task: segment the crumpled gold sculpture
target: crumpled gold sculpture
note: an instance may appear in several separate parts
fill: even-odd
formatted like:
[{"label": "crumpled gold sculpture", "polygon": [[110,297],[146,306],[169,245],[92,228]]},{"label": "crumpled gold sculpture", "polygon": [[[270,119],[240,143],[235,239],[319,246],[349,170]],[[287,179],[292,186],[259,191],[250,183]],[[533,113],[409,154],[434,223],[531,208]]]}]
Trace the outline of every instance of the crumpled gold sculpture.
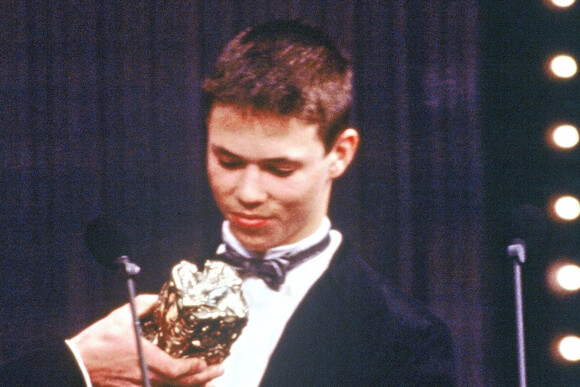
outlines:
[{"label": "crumpled gold sculpture", "polygon": [[248,322],[248,307],[241,290],[242,280],[230,266],[220,261],[207,260],[203,271],[199,271],[196,265],[183,260],[172,269],[171,279],[163,285],[154,311],[142,320],[143,336],[174,357],[199,357],[205,359],[208,364],[220,363],[229,355],[231,346]]}]

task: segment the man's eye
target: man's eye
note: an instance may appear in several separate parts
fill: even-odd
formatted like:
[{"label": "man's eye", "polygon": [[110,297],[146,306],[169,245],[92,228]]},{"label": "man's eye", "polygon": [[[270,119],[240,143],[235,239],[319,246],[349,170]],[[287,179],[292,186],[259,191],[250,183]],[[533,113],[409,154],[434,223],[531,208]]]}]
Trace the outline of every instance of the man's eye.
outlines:
[{"label": "man's eye", "polygon": [[295,169],[290,167],[285,167],[269,166],[265,168],[273,174],[280,177],[285,177],[289,176],[295,172]]},{"label": "man's eye", "polygon": [[223,167],[227,169],[235,169],[240,168],[244,165],[243,164],[241,161],[229,160],[219,160],[219,164]]}]

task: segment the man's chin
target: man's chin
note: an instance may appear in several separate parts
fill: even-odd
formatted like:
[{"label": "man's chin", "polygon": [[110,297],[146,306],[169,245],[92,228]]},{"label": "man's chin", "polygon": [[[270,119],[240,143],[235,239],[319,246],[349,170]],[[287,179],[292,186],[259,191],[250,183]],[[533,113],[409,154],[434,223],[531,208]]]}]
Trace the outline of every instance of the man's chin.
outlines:
[{"label": "man's chin", "polygon": [[239,230],[231,229],[232,233],[245,249],[258,254],[266,252],[270,248],[281,245],[277,241],[277,239],[269,234],[263,235],[260,233],[256,233],[240,232]]}]

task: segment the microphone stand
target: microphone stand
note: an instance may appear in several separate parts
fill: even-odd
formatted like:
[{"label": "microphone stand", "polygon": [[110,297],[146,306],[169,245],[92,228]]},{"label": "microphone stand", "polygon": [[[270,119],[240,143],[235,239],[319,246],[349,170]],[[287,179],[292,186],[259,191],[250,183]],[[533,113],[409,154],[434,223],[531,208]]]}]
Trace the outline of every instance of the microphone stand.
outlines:
[{"label": "microphone stand", "polygon": [[518,359],[519,381],[519,387],[526,387],[527,383],[526,378],[525,350],[524,335],[524,328],[523,301],[521,265],[525,263],[526,257],[525,242],[520,239],[515,239],[507,249],[507,253],[509,257],[517,257],[513,259],[514,277],[515,309],[516,318]]},{"label": "microphone stand", "polygon": [[135,276],[140,272],[140,267],[130,261],[128,256],[124,255],[116,259],[116,264],[123,267],[127,283],[130,304],[135,332],[138,355],[142,375],[143,387],[150,387],[150,382],[146,363],[141,339],[142,333],[140,321],[137,313],[135,301],[136,294],[135,285],[133,278]]}]

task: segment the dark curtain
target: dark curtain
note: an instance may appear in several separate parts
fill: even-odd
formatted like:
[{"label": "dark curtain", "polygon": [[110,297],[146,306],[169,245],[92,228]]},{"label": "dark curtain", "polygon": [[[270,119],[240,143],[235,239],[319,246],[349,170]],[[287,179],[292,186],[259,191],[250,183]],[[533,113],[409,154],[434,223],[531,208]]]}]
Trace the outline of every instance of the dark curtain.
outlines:
[{"label": "dark curtain", "polygon": [[323,28],[351,54],[356,72],[356,111],[354,124],[362,133],[362,148],[352,169],[336,185],[330,214],[335,226],[361,247],[371,263],[395,281],[407,293],[422,300],[452,328],[459,386],[495,385],[497,372],[489,366],[487,344],[493,341],[486,328],[493,316],[485,294],[492,282],[486,277],[483,198],[484,192],[478,102],[478,5],[470,1],[312,1],[290,0],[266,1],[54,1],[1,1],[0,32],[0,254],[1,262],[0,361],[16,356],[50,338],[71,335],[127,299],[122,277],[99,266],[89,255],[82,239],[87,222],[103,213],[121,220],[132,240],[134,260],[143,268],[137,280],[139,291],[157,292],[172,266],[180,258],[209,254],[216,246],[221,219],[208,190],[204,167],[204,118],[199,86],[222,46],[242,28],[272,18],[300,18]]}]

